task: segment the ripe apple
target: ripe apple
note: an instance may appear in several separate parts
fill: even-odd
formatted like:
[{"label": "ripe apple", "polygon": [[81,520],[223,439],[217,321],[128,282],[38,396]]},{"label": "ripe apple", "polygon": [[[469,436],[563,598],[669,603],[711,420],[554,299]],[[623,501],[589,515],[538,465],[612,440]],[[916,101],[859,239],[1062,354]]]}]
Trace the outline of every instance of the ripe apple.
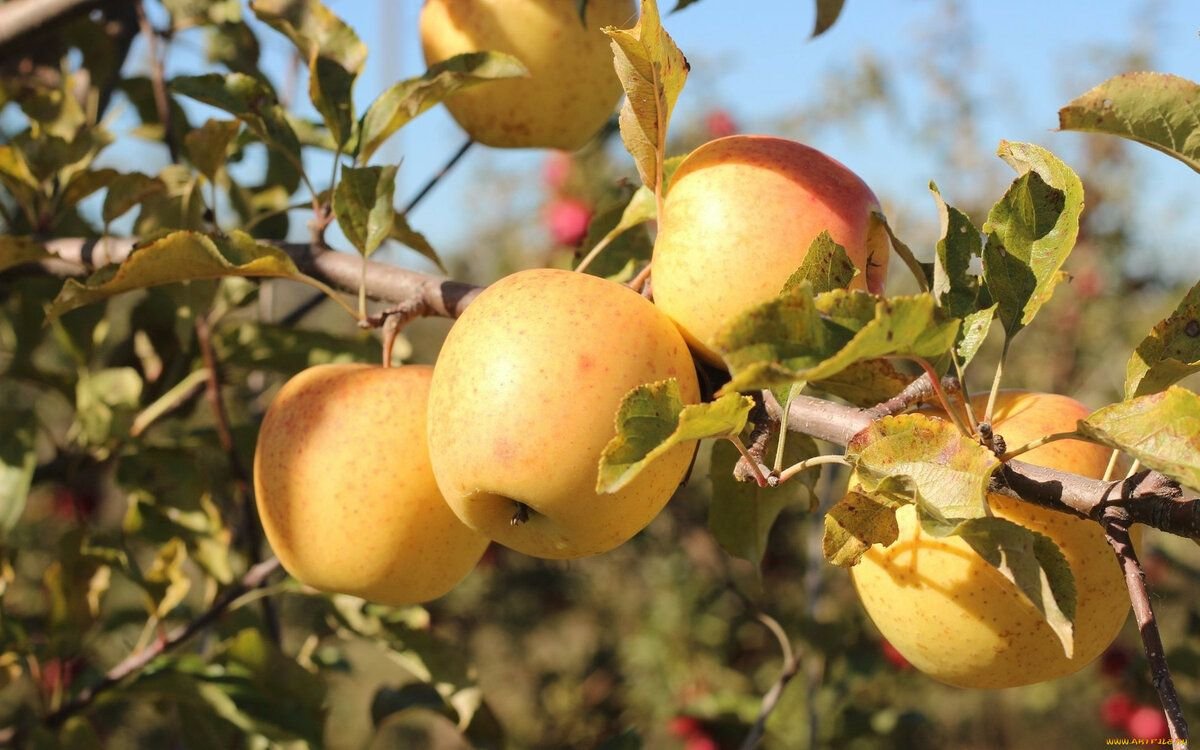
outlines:
[{"label": "ripe apple", "polygon": [[1101,721],[1107,726],[1114,729],[1125,729],[1135,709],[1135,705],[1132,699],[1127,693],[1119,692],[1106,697],[1102,702],[1100,708]]},{"label": "ripe apple", "polygon": [[434,474],[447,502],[466,524],[508,547],[532,556],[559,559],[576,558],[608,551],[629,539],[656,516],[682,480],[694,451],[692,445],[678,445],[650,465],[627,486],[614,494],[596,494],[599,456],[615,434],[614,416],[626,392],[642,384],[675,377],[687,404],[699,400],[693,360],[676,328],[654,305],[625,286],[598,277],[554,269],[535,269],[515,273],[491,285],[474,300],[448,334],[435,367],[429,402],[429,445]]},{"label": "ripe apple", "polygon": [[[872,546],[851,573],[865,609],[883,634],[916,668],[942,682],[962,687],[1001,688],[1042,682],[1076,672],[1101,654],[1113,641],[1128,615],[1129,600],[1120,570],[1098,524],[999,495],[987,498],[994,514],[1048,536],[1060,547],[1074,575],[1077,597],[1073,658],[1067,659],[1057,638],[1039,613],[1012,584],[959,537],[933,538],[922,533],[914,505],[903,506],[896,514],[900,536],[890,547]],[[1000,393],[992,425],[1013,448],[1042,436],[1071,429],[1090,411],[1077,401],[1061,395],[1012,391]],[[1047,444],[1021,456],[1022,461],[1099,478],[1104,471],[1111,451],[1095,444],[1066,440]],[[973,402],[978,413],[982,414],[987,394]]]},{"label": "ripe apple", "polygon": [[474,568],[489,541],[459,522],[439,493],[431,470],[426,442],[426,408],[432,368],[424,365],[387,368],[357,364],[329,364],[306,369],[287,382],[273,400],[260,429],[254,461],[254,482],[258,509],[268,541],[286,570],[301,581],[320,590],[351,594],[391,606],[429,601],[448,592]]},{"label": "ripe apple", "polygon": [[465,52],[495,50],[513,55],[524,63],[530,74],[528,78],[494,81],[457,93],[445,102],[453,118],[477,141],[494,147],[579,149],[603,126],[612,113],[623,91],[614,69],[610,40],[600,29],[605,26],[630,26],[637,16],[633,0],[590,0],[586,10],[586,27],[580,20],[578,2],[570,0],[427,0],[420,15],[420,30],[426,63],[432,64]]},{"label": "ripe apple", "polygon": [[775,298],[790,275],[799,267],[814,238],[827,229],[861,271],[850,286],[881,292],[888,262],[888,237],[870,218],[880,210],[878,201],[866,184],[845,166],[815,149],[793,141],[769,136],[737,135],[710,141],[687,156],[674,174],[668,191],[653,254],[653,291],[656,304],[674,320],[695,352],[709,362],[720,367],[721,359],[709,345],[727,321],[749,307]]}]

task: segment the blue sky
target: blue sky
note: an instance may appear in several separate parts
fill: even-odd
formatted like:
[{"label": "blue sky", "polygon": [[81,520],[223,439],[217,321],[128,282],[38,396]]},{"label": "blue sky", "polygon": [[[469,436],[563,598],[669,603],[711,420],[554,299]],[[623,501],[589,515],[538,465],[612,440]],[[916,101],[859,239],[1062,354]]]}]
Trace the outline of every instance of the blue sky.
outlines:
[{"label": "blue sky", "polygon": [[[680,100],[674,125],[683,128],[717,106],[731,111],[744,132],[768,132],[804,140],[846,162],[876,190],[903,235],[908,223],[915,247],[925,247],[934,212],[925,186],[934,178],[954,203],[954,187],[998,198],[1012,175],[991,155],[1001,139],[1034,141],[1071,160],[1084,136],[1055,132],[1058,107],[1122,68],[1112,51],[1132,49],[1151,40],[1149,67],[1200,81],[1200,3],[1190,0],[1119,2],[1112,0],[965,0],[958,4],[963,23],[954,27],[945,20],[953,4],[944,0],[848,0],[837,24],[821,38],[809,40],[814,8],[805,0],[704,0],[665,18],[665,25],[692,63],[692,74]],[[479,199],[474,183],[482,172],[509,174],[515,183],[531,185],[524,201],[508,202],[506,208],[526,212],[531,226],[537,223],[537,172],[547,153],[538,151],[501,151],[477,147],[413,214],[411,220],[440,250],[453,252],[473,237],[471,201]],[[1200,213],[1194,210],[1200,175],[1160,154],[1139,147],[1137,186],[1147,196],[1139,231],[1155,262],[1174,265],[1182,259],[1192,277],[1200,273],[1195,237],[1200,236]],[[416,29],[420,0],[327,0],[329,6],[357,30],[372,52],[354,95],[359,112],[390,83],[425,71]],[[410,124],[375,156],[377,162],[402,161],[397,191],[398,203],[407,199],[460,145],[464,136],[440,106]],[[810,127],[789,117],[798,110],[832,98],[821,82],[869,57],[881,65],[901,104],[894,110],[870,108],[834,127]],[[979,131],[970,134],[926,129],[925,115],[937,94],[921,71],[933,59],[962,77],[973,96]],[[282,72],[291,50],[286,40],[264,28],[262,35],[267,71]],[[968,173],[948,173],[939,155],[956,143],[980,162]],[[171,57],[169,73],[197,72],[198,57],[183,50]],[[422,267],[409,253],[395,259]]]}]

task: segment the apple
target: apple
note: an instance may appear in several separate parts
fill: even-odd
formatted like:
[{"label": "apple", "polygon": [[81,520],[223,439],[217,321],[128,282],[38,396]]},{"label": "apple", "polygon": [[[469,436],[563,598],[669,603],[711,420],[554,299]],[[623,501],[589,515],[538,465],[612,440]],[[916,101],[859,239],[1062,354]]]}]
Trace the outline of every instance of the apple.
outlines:
[{"label": "apple", "polygon": [[1140,705],[1133,709],[1128,718],[1125,728],[1130,737],[1134,739],[1145,740],[1162,739],[1170,737],[1170,731],[1165,715],[1160,707],[1145,705]]},{"label": "apple", "polygon": [[1104,652],[1100,660],[1100,671],[1104,676],[1114,679],[1120,679],[1128,669],[1132,661],[1132,656],[1128,650],[1115,644]]},{"label": "apple", "polygon": [[721,138],[733,135],[738,132],[738,128],[737,124],[728,110],[718,108],[711,111],[704,118],[705,129],[710,139]]},{"label": "apple", "polygon": [[653,253],[653,291],[656,304],[675,321],[696,353],[711,364],[722,366],[721,358],[709,347],[716,333],[733,317],[748,308],[776,297],[791,274],[799,267],[813,240],[826,229],[860,270],[850,287],[881,292],[888,262],[889,240],[881,227],[870,220],[881,207],[869,187],[847,167],[815,149],[788,139],[757,135],[736,135],[708,142],[686,157],[670,181]]},{"label": "apple", "polygon": [[475,567],[489,541],[462,524],[442,499],[432,473],[426,443],[426,407],[432,368],[428,366],[381,367],[358,364],[328,364],[308,368],[290,379],[275,396],[260,428],[254,460],[254,484],[258,509],[268,541],[285,569],[300,581],[323,591],[346,593],[391,606],[429,601],[448,592]]},{"label": "apple", "polygon": [[887,640],[881,641],[881,652],[887,662],[897,669],[903,671],[912,669],[911,663]]},{"label": "apple", "polygon": [[628,486],[613,494],[596,494],[599,456],[615,434],[614,417],[625,394],[641,384],[675,378],[685,402],[696,403],[699,395],[693,360],[676,328],[652,303],[623,285],[594,276],[555,269],[535,269],[515,273],[491,285],[476,298],[450,330],[435,366],[429,401],[429,446],[435,478],[449,505],[467,525],[509,548],[540,558],[569,559],[606,552],[632,537],[657,515],[683,479],[694,451],[691,445],[676,446],[643,470]]},{"label": "apple", "polygon": [[557,151],[551,153],[543,163],[541,173],[543,185],[551,192],[556,193],[562,190],[570,178],[573,167],[572,157],[568,152]]},{"label": "apple", "polygon": [[[914,504],[902,507],[896,514],[900,537],[888,547],[873,546],[850,572],[865,609],[881,632],[917,669],[942,682],[961,687],[1002,688],[1042,682],[1076,672],[1101,654],[1114,640],[1127,617],[1129,602],[1122,574],[1098,524],[1000,495],[989,495],[988,502],[994,514],[1048,536],[1060,547],[1074,575],[1077,597],[1073,658],[1066,658],[1059,641],[1040,614],[1013,585],[959,537],[933,538],[921,531]],[[1010,391],[999,394],[992,427],[1014,448],[1044,435],[1073,429],[1090,411],[1076,400],[1060,395]],[[1082,441],[1064,440],[1047,444],[1021,456],[1022,461],[1098,478],[1103,475],[1111,450]],[[984,413],[985,393],[973,401],[978,414]]]},{"label": "apple", "polygon": [[530,77],[489,82],[455,94],[445,102],[453,118],[478,142],[495,147],[579,149],[608,121],[623,91],[614,69],[610,39],[600,30],[606,26],[630,27],[637,17],[633,0],[591,0],[586,7],[586,25],[581,22],[577,0],[427,0],[420,14],[420,32],[426,62],[431,65],[458,54],[475,51],[500,51],[519,58],[529,71]]},{"label": "apple", "polygon": [[546,213],[546,223],[556,244],[572,247],[577,247],[587,235],[588,226],[592,217],[592,210],[585,202],[571,198],[557,198],[548,205]]}]

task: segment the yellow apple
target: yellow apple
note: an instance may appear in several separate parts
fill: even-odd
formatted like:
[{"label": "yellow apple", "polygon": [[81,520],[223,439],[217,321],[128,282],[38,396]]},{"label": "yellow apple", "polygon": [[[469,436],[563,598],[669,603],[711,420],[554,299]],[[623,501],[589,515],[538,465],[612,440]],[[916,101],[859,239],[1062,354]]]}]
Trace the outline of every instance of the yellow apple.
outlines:
[{"label": "yellow apple", "polygon": [[[918,669],[940,681],[960,687],[1003,688],[1043,682],[1076,672],[1104,651],[1120,631],[1129,610],[1128,594],[1118,565],[1099,524],[996,494],[987,498],[994,513],[1049,537],[1060,547],[1074,575],[1077,597],[1073,658],[1066,658],[1060,642],[1035,607],[1019,594],[1016,587],[958,537],[932,538],[922,532],[914,505],[903,506],[897,514],[900,536],[890,547],[872,546],[851,573],[864,607],[885,638]],[[1090,411],[1076,400],[1060,395],[1013,391],[1000,393],[992,425],[1012,449],[1044,435],[1070,430]],[[1103,475],[1111,450],[1082,441],[1066,440],[1047,444],[1021,456],[1021,461],[1098,478]],[[978,414],[983,414],[986,397],[973,400]]]},{"label": "yellow apple", "polygon": [[872,213],[880,211],[879,202],[866,184],[848,168],[817,150],[793,141],[769,136],[737,135],[711,141],[686,156],[671,180],[653,253],[653,290],[655,302],[677,324],[696,353],[715,366],[724,364],[710,346],[716,333],[732,318],[747,308],[776,297],[789,277],[800,265],[814,239],[827,230],[861,272],[850,287],[881,292],[888,263],[888,238],[880,226],[871,221]]},{"label": "yellow apple", "polygon": [[320,590],[350,594],[388,605],[410,604],[431,600],[448,592],[474,568],[489,541],[461,523],[441,497],[432,473],[426,443],[426,408],[432,368],[427,366],[382,367],[351,364],[314,366],[294,376],[281,388],[266,414],[259,433],[254,461],[254,484],[259,513],[269,543],[285,569],[297,579]]},{"label": "yellow apple", "polygon": [[612,114],[623,90],[614,69],[610,40],[600,29],[607,25],[627,27],[637,19],[633,0],[591,0],[587,5],[586,26],[581,22],[577,0],[427,0],[420,15],[420,31],[426,62],[432,64],[465,52],[493,50],[510,54],[521,60],[529,71],[529,77],[491,82],[455,94],[445,102],[454,119],[477,141],[494,147],[579,149],[597,132]]},{"label": "yellow apple", "polygon": [[434,474],[447,502],[466,524],[502,544],[529,555],[557,559],[576,558],[608,551],[632,537],[656,516],[684,478],[694,447],[679,445],[655,461],[618,493],[597,495],[596,490],[600,454],[615,434],[615,414],[626,392],[642,384],[675,377],[687,404],[698,401],[698,385],[689,349],[669,319],[643,297],[622,285],[598,277],[560,270],[538,269],[515,273],[488,287],[467,309],[448,334],[435,367],[429,402],[429,446]]}]

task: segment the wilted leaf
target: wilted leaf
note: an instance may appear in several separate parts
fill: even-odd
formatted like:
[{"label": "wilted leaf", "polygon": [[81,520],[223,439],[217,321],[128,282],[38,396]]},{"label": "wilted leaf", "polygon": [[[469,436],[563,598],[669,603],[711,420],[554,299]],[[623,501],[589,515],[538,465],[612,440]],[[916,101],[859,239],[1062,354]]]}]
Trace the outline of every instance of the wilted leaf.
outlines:
[{"label": "wilted leaf", "polygon": [[152,196],[166,191],[166,185],[159,179],[136,172],[115,175],[109,183],[102,210],[102,219],[106,225]]},{"label": "wilted leaf", "polygon": [[833,565],[848,567],[856,565],[872,544],[889,545],[897,539],[899,531],[894,511],[904,504],[882,494],[869,494],[852,489],[825,514],[822,547],[824,558]]},{"label": "wilted leaf", "polygon": [[1147,337],[1139,344],[1127,365],[1125,384],[1125,399],[1159,391],[1200,370],[1200,283],[1196,283],[1188,292],[1175,310],[1165,319],[1156,324]]},{"label": "wilted leaf", "polygon": [[16,524],[23,512],[37,462],[34,444],[37,426],[37,421],[33,412],[0,406],[0,424],[5,425],[0,431],[0,541],[4,540],[8,533]]},{"label": "wilted leaf", "polygon": [[[760,487],[754,482],[742,482],[734,478],[734,468],[742,455],[730,441],[721,440],[713,443],[709,477],[712,483],[712,496],[708,519],[709,529],[722,548],[732,555],[759,566],[766,551],[770,532],[782,510],[790,505],[799,505],[811,512],[817,499],[814,488],[820,472],[814,470],[802,472],[786,482],[775,487]],[[816,442],[807,436],[791,433],[787,439],[784,452],[784,467],[820,454]],[[768,443],[765,455],[774,456],[777,442],[773,440]]]},{"label": "wilted leaf", "polygon": [[813,298],[810,286],[803,284],[742,314],[716,335],[715,345],[734,376],[721,392],[754,390],[799,381],[809,382],[832,377],[857,362],[888,356],[938,357],[952,346],[960,322],[944,318],[930,295],[901,296],[881,298],[859,291],[835,290]]},{"label": "wilted leaf", "polygon": [[840,15],[844,4],[844,0],[815,0],[816,8],[816,18],[812,35],[814,37],[819,36],[830,28],[836,21]]},{"label": "wilted leaf", "polygon": [[415,251],[432,262],[444,273],[448,273],[436,251],[425,236],[411,227],[408,223],[406,215],[400,212],[395,212],[393,219],[393,224],[388,238],[394,240]]},{"label": "wilted leaf", "polygon": [[424,75],[399,82],[382,92],[370,106],[362,119],[359,151],[356,158],[359,163],[366,163],[377,149],[395,132],[419,115],[460,90],[493,80],[528,76],[528,70],[516,57],[498,52],[473,52],[455,56],[431,66]]},{"label": "wilted leaf", "polygon": [[992,297],[998,304],[998,314],[1009,338],[1028,324],[1051,296],[1056,285],[1063,277],[1061,267],[1075,244],[1084,200],[1082,183],[1073,170],[1047,150],[1035,145],[1002,141],[997,153],[1020,174],[1003,197],[991,210],[984,226],[987,239],[983,252],[984,277]]},{"label": "wilted leaf", "polygon": [[257,242],[243,232],[235,231],[224,237],[212,237],[198,232],[180,231],[168,234],[135,249],[119,267],[103,269],[83,284],[69,279],[48,310],[48,319],[56,318],[66,312],[130,290],[189,280],[222,278],[228,276],[261,277],[284,277],[324,288],[312,279],[300,273],[289,257],[277,248]]},{"label": "wilted leaf", "polygon": [[343,170],[341,179],[334,192],[333,204],[339,225],[345,235],[364,257],[369,257],[393,231],[395,211],[393,204],[397,166],[391,165],[356,168],[348,167]]},{"label": "wilted leaf", "polygon": [[843,247],[832,239],[827,229],[813,240],[799,268],[788,279],[782,288],[785,292],[806,281],[811,285],[813,292],[818,294],[836,289],[845,289],[859,272]]},{"label": "wilted leaf", "polygon": [[0,235],[0,272],[22,265],[41,261],[53,256],[41,245],[31,238],[12,235]]},{"label": "wilted leaf", "polygon": [[238,120],[223,120],[209,119],[200,127],[188,133],[183,141],[189,158],[201,173],[211,181],[215,181],[219,172],[225,167],[229,146],[236,137],[242,125]]},{"label": "wilted leaf", "polygon": [[263,141],[277,149],[294,163],[299,163],[300,145],[296,135],[288,121],[286,114],[271,91],[258,79],[242,73],[230,73],[225,75],[211,74],[196,76],[180,76],[173,79],[170,84],[171,89],[175,92],[218,108],[231,114],[243,122]]},{"label": "wilted leaf", "polygon": [[601,456],[596,492],[613,493],[625,487],[643,468],[675,446],[707,438],[736,436],[742,431],[753,403],[750,398],[733,394],[709,403],[684,405],[677,379],[670,379],[640,386],[629,392],[623,399],[616,415],[617,434],[606,446]]},{"label": "wilted leaf", "polygon": [[1173,75],[1149,72],[1137,72],[1119,75],[1106,81],[1072,101],[1059,111],[1060,129],[1117,135],[1144,144],[1180,160],[1196,171],[1200,170],[1200,87],[1197,83]]},{"label": "wilted leaf", "polygon": [[626,98],[619,115],[620,131],[626,148],[632,156],[643,183],[653,191],[660,183],[660,169],[665,153],[670,116],[687,77],[689,66],[685,57],[662,26],[655,0],[642,0],[640,20],[629,30],[608,27],[602,29],[612,40],[617,74],[626,93]]},{"label": "wilted leaf", "polygon": [[990,476],[1000,464],[992,452],[973,440],[960,434],[951,422],[919,414],[906,414],[877,420],[853,437],[847,447],[847,459],[851,461],[865,492],[890,491],[900,482],[920,507],[927,531],[941,534],[950,531],[932,528],[938,522],[982,517],[987,514],[986,495]]},{"label": "wilted leaf", "polygon": [[1073,635],[1077,598],[1073,573],[1064,555],[1052,539],[1006,519],[995,517],[969,519],[958,527],[956,533],[984,559],[1015,585],[1018,591],[1040,612],[1059,640],[1068,659],[1073,657]]},{"label": "wilted leaf", "polygon": [[1093,413],[1079,423],[1080,432],[1111,447],[1119,449],[1139,460],[1144,466],[1161,472],[1190,487],[1200,489],[1200,396],[1181,387],[1171,386],[1166,390],[1108,406]]}]

